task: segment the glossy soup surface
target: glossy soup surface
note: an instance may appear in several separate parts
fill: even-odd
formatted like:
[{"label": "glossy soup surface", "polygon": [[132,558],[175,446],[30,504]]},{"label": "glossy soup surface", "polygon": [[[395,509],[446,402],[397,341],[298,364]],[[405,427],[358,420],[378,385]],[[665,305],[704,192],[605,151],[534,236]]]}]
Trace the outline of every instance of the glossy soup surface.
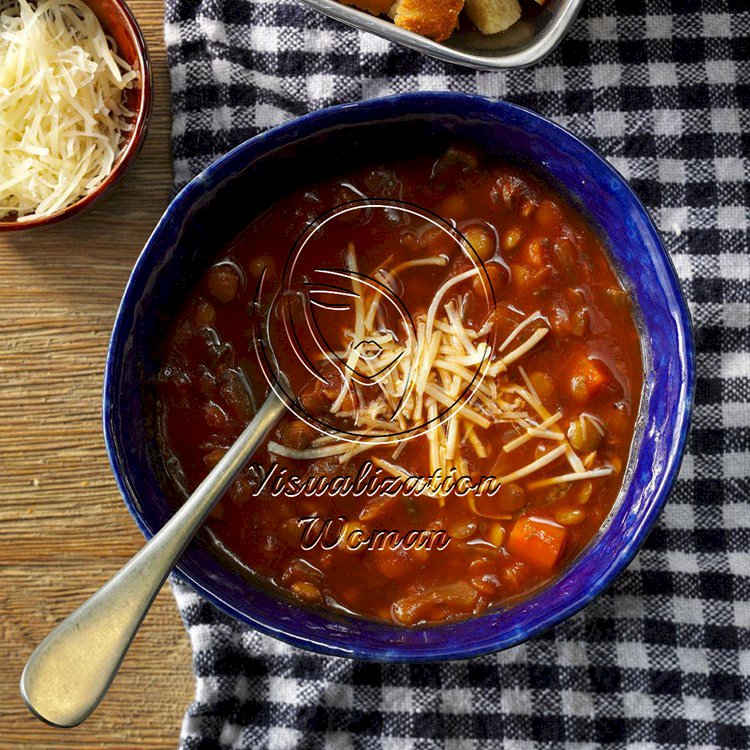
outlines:
[{"label": "glossy soup surface", "polygon": [[[256,219],[216,258],[183,304],[165,341],[157,391],[161,449],[168,475],[183,494],[191,492],[241,432],[269,391],[253,343],[257,323],[269,315],[271,343],[305,412],[286,414],[212,515],[209,524],[214,539],[242,565],[305,604],[335,608],[408,626],[470,616],[528,594],[559,574],[596,534],[617,497],[630,449],[642,386],[641,351],[628,297],[611,268],[598,237],[560,195],[522,169],[486,159],[459,145],[438,156],[373,167],[309,186],[285,197]],[[378,383],[345,386],[344,369],[321,360],[325,383],[311,375],[291,350],[282,321],[301,322],[314,304],[325,340],[347,362],[357,334],[355,303],[346,309],[319,292],[319,306],[299,292],[321,269],[353,269],[391,288],[399,303],[376,305],[367,333],[410,362],[423,352],[427,380],[413,390],[400,413]],[[417,495],[405,492],[274,494],[270,485],[258,490],[271,464],[301,478],[356,475],[367,462],[379,475],[429,477],[436,466],[459,476],[500,478],[492,494],[459,492],[447,486]],[[284,263],[309,222],[333,207],[365,197],[408,201],[455,224],[474,250],[467,249],[425,215],[392,209],[358,210],[335,218],[314,234],[296,268],[296,292],[273,297],[285,280]],[[456,397],[479,367],[485,367],[482,389],[449,413],[436,394]],[[466,278],[442,291],[427,344],[435,341],[435,360],[417,337],[430,327],[429,309],[442,285],[461,274]],[[447,419],[410,439],[391,435],[445,411]],[[336,429],[389,435],[385,444],[345,442]],[[352,277],[338,276],[337,285],[363,297],[365,313],[375,296]],[[395,309],[401,304],[414,321],[415,339],[400,329]],[[365,347],[357,371],[374,370]],[[471,360],[477,351],[487,357],[480,366]]]}]

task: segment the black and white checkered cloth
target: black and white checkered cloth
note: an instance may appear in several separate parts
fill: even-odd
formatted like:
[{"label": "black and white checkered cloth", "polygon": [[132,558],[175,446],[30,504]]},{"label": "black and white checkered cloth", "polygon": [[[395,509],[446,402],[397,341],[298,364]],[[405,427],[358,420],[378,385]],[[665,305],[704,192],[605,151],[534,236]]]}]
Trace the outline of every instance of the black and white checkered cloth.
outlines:
[{"label": "black and white checkered cloth", "polygon": [[245,629],[178,583],[174,592],[193,644],[197,694],[182,727],[181,748],[284,749],[288,748],[480,750],[484,748],[746,748],[750,747],[750,100],[750,14],[746,0],[589,0],[565,41],[546,62],[528,70],[482,74],[442,64],[329,20],[293,0],[167,0],[166,32],[173,92],[175,177],[178,186],[240,141],[299,115],[333,103],[421,89],[473,91],[523,104],[561,123],[602,152],[634,186],[661,230],[688,295],[696,327],[698,380],[693,432],[679,479],[660,521],[635,561],[611,589],[580,614],[535,641],[503,653],[466,662],[413,666],[367,664],[305,653]]}]

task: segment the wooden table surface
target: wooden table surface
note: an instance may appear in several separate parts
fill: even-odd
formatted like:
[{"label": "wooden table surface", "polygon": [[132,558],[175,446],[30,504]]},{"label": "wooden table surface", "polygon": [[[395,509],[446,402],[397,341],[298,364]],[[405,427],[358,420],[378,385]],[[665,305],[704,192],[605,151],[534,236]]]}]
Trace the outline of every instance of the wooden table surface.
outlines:
[{"label": "wooden table surface", "polygon": [[147,142],[133,169],[113,194],[86,214],[45,230],[0,235],[0,748],[176,748],[182,714],[194,695],[189,643],[168,587],[160,594],[108,696],[85,725],[71,730],[51,729],[30,716],[18,693],[18,680],[27,657],[49,630],[112,574],[136,551],[143,540],[122,503],[107,461],[101,427],[101,393],[106,348],[116,309],[133,262],[169,200],[171,181],[169,86],[162,26],[162,0],[129,0],[149,43],[155,74],[155,109]]}]

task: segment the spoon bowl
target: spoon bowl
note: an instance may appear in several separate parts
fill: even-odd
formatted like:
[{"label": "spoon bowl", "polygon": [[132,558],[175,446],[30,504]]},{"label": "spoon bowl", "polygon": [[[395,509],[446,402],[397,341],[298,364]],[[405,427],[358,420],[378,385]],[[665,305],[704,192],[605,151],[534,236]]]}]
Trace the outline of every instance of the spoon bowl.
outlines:
[{"label": "spoon bowl", "polygon": [[170,520],[121,570],[46,637],[29,658],[21,677],[20,688],[22,696],[32,713],[49,724],[60,727],[73,727],[84,721],[93,711],[107,692],[140,625],[158,592],[183,551],[212,509],[245,465],[286,408],[286,402],[272,391],[241,435],[185,503]]}]

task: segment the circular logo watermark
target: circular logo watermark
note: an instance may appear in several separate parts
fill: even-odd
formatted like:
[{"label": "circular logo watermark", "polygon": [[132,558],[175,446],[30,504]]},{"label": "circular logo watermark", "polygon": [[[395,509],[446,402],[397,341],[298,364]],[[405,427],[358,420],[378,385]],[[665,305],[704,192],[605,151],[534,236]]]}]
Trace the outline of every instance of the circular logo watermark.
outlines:
[{"label": "circular logo watermark", "polygon": [[[436,409],[421,409],[417,401],[427,384],[430,362],[444,355],[432,334],[436,326],[447,336],[466,336],[461,324],[469,305],[473,320],[489,321],[496,302],[489,271],[459,225],[417,205],[401,201],[361,199],[340,204],[309,223],[288,253],[280,279],[271,280],[262,273],[254,295],[254,342],[264,376],[298,418],[320,430],[346,440],[388,442],[415,437],[447,419],[471,399],[481,385],[494,348],[494,326],[487,324],[480,358],[473,346],[472,379],[462,379],[460,388],[443,390]],[[377,405],[377,412],[368,418],[368,405]],[[397,425],[384,434],[379,424]],[[452,368],[465,365],[450,361]],[[454,304],[458,289],[460,300]]]}]

